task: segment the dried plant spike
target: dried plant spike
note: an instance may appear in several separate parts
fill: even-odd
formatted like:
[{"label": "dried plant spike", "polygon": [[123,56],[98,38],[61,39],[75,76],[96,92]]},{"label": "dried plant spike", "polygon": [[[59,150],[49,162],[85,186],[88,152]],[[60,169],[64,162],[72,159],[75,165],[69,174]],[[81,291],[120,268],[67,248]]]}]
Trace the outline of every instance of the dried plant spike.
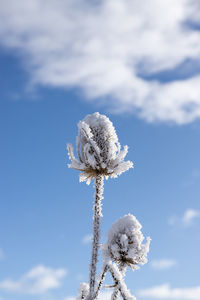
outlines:
[{"label": "dried plant spike", "polygon": [[71,144],[67,144],[69,159],[70,157],[71,162],[68,166],[73,169],[81,171],[80,178],[80,182],[85,181],[89,184],[93,178],[95,178],[98,174],[102,175],[106,178],[111,177],[116,177],[122,173],[133,167],[133,163],[130,161],[123,161],[128,151],[128,146],[125,146],[123,150],[122,150],[114,127],[112,123],[109,118],[96,112],[96,113],[86,116],[83,120],[78,123],[78,134],[76,144],[78,159],[76,159],[73,152],[73,148]]}]

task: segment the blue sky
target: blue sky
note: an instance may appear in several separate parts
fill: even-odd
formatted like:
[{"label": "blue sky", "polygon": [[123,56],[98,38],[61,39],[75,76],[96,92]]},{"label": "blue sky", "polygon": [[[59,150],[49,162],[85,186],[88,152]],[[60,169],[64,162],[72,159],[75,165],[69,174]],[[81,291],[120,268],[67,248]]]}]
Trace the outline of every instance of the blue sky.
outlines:
[{"label": "blue sky", "polygon": [[0,0],[1,27],[0,32],[0,137],[1,141],[0,154],[1,207],[0,212],[0,300],[70,300],[77,295],[77,290],[81,281],[87,281],[91,246],[86,237],[91,234],[93,195],[93,183],[89,186],[78,181],[78,172],[67,168],[68,159],[66,148],[67,141],[74,144],[77,133],[77,122],[89,114],[97,111],[108,116],[115,126],[121,145],[129,145],[128,159],[134,161],[135,167],[117,178],[106,181],[103,204],[102,243],[106,238],[106,233],[113,222],[127,213],[133,213],[143,225],[143,234],[152,238],[148,264],[133,272],[128,270],[126,283],[138,300],[159,299],[200,300],[199,264],[200,238],[200,206],[199,202],[200,182],[200,122],[200,118],[199,19],[198,1],[166,1],[162,4],[155,0],[142,4],[136,1],[99,1],[94,3],[79,1],[43,2],[39,0],[24,1]]}]

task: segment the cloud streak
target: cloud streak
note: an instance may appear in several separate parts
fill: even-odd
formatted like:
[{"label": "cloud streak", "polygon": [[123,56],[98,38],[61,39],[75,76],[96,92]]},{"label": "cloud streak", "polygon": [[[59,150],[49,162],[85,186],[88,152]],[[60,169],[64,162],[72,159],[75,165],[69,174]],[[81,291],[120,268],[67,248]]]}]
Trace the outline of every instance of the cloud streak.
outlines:
[{"label": "cloud streak", "polygon": [[177,299],[184,300],[182,299],[189,300],[196,300],[200,299],[200,286],[193,287],[189,288],[173,288],[168,284],[165,284],[157,286],[151,288],[142,290],[138,292],[139,297],[143,297],[155,299]]},{"label": "cloud streak", "polygon": [[185,226],[189,226],[192,225],[192,224],[194,220],[194,219],[199,218],[200,218],[200,211],[198,210],[193,209],[190,209],[186,210],[184,214],[182,219],[183,223]]},{"label": "cloud streak", "polygon": [[175,216],[175,215],[169,218],[169,225],[173,226],[179,224],[182,226],[189,227],[193,225],[195,220],[198,219],[200,219],[200,210],[189,208],[191,209],[187,209],[181,217]]},{"label": "cloud streak", "polygon": [[[170,121],[180,124],[191,122],[200,117],[200,33],[197,29],[199,25],[200,13],[198,0],[168,0],[164,1],[154,0],[143,1],[133,0],[104,0],[93,3],[91,1],[75,0],[58,1],[54,0],[49,1],[37,0],[33,1],[19,0],[0,0],[0,16],[1,20],[0,35],[1,44],[6,47],[17,50],[31,76],[31,83],[47,86],[67,88],[76,87],[81,88],[87,98],[105,102],[114,112],[132,112],[147,121]],[[164,82],[159,75],[167,73],[171,76]]]},{"label": "cloud streak", "polygon": [[4,290],[5,291],[14,293],[33,294],[41,294],[49,290],[54,289],[60,287],[61,283],[61,281],[66,275],[66,270],[64,269],[54,269],[48,268],[42,265],[40,265],[35,267],[25,274],[19,279],[18,280],[6,279],[0,282],[0,290]]},{"label": "cloud streak", "polygon": [[153,260],[151,263],[152,268],[156,269],[157,270],[162,270],[169,269],[175,266],[178,263],[174,260],[170,259],[161,259],[157,260]]}]

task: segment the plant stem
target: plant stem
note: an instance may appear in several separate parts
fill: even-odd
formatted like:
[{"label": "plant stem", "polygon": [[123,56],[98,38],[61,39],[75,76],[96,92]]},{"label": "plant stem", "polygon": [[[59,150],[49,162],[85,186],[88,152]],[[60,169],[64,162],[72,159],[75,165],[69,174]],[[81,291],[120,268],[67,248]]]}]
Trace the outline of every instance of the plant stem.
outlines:
[{"label": "plant stem", "polygon": [[136,300],[136,298],[130,294],[129,290],[128,290],[126,285],[117,266],[113,265],[110,262],[109,264],[109,270],[112,276],[115,283],[118,287],[119,291],[120,292],[123,299],[124,300]]},{"label": "plant stem", "polygon": [[[111,297],[112,300],[116,300],[119,299],[120,293],[118,284],[115,288]],[[121,263],[119,267],[119,271],[120,271],[122,276],[124,277],[126,272],[126,265],[122,263]]]},{"label": "plant stem", "polygon": [[101,201],[103,198],[103,189],[104,179],[103,175],[99,174],[95,176],[95,200],[93,210],[94,210],[93,225],[93,237],[92,250],[92,254],[90,268],[90,276],[89,280],[90,286],[89,300],[93,300],[93,297],[96,280],[96,272],[98,257],[99,244],[100,236],[100,223],[102,215],[101,210]]},{"label": "plant stem", "polygon": [[100,289],[101,289],[103,282],[105,278],[105,276],[108,270],[108,265],[105,265],[104,264],[103,269],[101,276],[99,280],[98,285],[95,291],[94,296],[94,300],[98,297]]}]

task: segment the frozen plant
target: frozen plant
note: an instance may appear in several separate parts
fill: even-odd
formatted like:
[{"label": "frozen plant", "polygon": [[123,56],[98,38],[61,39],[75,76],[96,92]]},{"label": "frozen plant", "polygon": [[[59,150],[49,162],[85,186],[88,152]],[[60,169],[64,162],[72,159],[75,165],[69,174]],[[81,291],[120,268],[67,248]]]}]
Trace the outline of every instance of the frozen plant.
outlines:
[{"label": "frozen plant", "polygon": [[100,220],[102,216],[101,209],[101,201],[103,198],[103,184],[104,178],[112,177],[116,177],[133,166],[132,162],[124,160],[128,150],[126,145],[121,152],[121,147],[113,125],[111,121],[106,116],[102,115],[97,112],[91,115],[87,115],[84,119],[78,123],[78,134],[76,143],[77,149],[78,159],[75,158],[72,145],[68,143],[68,153],[72,163],[68,166],[76,170],[83,171],[80,175],[80,181],[85,181],[89,184],[93,177],[95,181],[95,200],[94,207],[93,236],[92,255],[90,267],[90,289],[89,298],[92,300],[95,286],[96,267],[98,255],[100,234]]},{"label": "frozen plant", "polygon": [[[100,223],[102,215],[102,206],[104,178],[108,179],[108,177],[115,178],[122,173],[133,167],[133,163],[129,161],[123,161],[128,151],[127,145],[122,150],[114,127],[112,123],[107,117],[97,112],[91,115],[87,115],[83,120],[78,123],[78,134],[76,142],[77,158],[75,158],[73,148],[71,144],[67,145],[69,157],[72,163],[67,166],[74,169],[81,171],[80,176],[80,181],[85,181],[88,185],[94,178],[95,186],[95,194],[93,224],[93,234],[92,251],[90,267],[89,284],[82,284],[79,290],[79,295],[77,299],[93,300],[97,299],[100,290],[106,274],[109,270],[113,278],[115,288],[112,299],[117,299],[119,292],[124,300],[133,300],[136,298],[131,295],[126,286],[123,279],[125,273],[126,265],[135,266],[139,263],[145,263],[144,255],[142,255],[142,250],[145,254],[146,248],[141,245],[141,249],[139,249],[139,242],[134,241],[138,246],[136,255],[136,249],[129,244],[129,237],[128,232],[124,232],[120,238],[120,242],[127,248],[127,254],[122,255],[117,252],[117,246],[113,244],[111,248],[108,243],[104,245],[103,250],[105,261],[102,273],[98,283],[96,279],[96,272],[99,248],[100,232]],[[135,217],[128,215],[128,219],[134,219],[135,224],[139,224]],[[127,220],[127,224],[132,222]],[[139,238],[139,234],[135,239]]]}]

